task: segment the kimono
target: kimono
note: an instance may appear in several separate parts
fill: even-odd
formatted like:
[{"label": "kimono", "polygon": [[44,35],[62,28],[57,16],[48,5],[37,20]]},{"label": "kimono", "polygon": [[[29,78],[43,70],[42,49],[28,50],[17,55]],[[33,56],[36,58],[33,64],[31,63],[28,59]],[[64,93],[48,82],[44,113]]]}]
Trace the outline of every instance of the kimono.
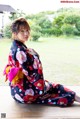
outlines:
[{"label": "kimono", "polygon": [[58,84],[52,83],[46,80],[44,80],[42,64],[39,57],[39,54],[33,49],[28,48],[26,45],[21,42],[17,40],[14,40],[11,47],[8,59],[8,63],[5,68],[4,71],[5,77],[6,75],[6,80],[9,80],[9,84],[11,92],[12,97],[18,102],[23,103],[29,103],[44,104],[60,106],[68,106],[72,105],[75,99],[75,92],[71,90],[67,89],[67,88],[60,84]]}]

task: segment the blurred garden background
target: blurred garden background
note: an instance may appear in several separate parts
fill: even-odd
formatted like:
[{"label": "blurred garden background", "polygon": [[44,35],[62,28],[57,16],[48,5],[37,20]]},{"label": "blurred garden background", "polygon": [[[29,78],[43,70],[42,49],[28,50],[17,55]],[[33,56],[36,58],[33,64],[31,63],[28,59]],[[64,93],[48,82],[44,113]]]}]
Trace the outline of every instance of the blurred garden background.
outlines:
[{"label": "blurred garden background", "polygon": [[10,26],[13,21],[14,20],[19,17],[23,17],[26,18],[31,28],[31,35],[28,42],[26,42],[27,47],[30,47],[34,49],[39,53],[43,66],[44,79],[46,79],[52,82],[59,83],[66,85],[80,85],[80,9],[68,8],[62,8],[56,11],[52,11],[40,12],[36,14],[32,14],[28,15],[22,11],[18,9],[15,13],[9,15],[9,23],[4,26],[3,29],[1,29],[2,36],[0,38],[0,79],[0,85],[5,85],[8,83],[5,83],[5,78],[3,75],[3,71],[5,66],[7,62],[8,55],[11,44],[11,33]]}]

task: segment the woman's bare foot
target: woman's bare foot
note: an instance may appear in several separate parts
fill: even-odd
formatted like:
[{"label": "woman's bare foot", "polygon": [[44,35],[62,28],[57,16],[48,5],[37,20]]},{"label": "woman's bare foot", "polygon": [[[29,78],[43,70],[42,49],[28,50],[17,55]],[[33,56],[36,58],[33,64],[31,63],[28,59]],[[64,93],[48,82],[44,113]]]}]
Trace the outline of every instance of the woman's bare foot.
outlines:
[{"label": "woman's bare foot", "polygon": [[80,97],[76,95],[75,96],[75,101],[80,103]]}]

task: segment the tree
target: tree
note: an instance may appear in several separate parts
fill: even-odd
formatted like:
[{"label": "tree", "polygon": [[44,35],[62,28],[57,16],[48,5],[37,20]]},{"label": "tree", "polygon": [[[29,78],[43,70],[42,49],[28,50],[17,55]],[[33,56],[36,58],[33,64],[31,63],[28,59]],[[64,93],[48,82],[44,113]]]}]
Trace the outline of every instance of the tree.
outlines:
[{"label": "tree", "polygon": [[66,15],[62,14],[58,16],[53,19],[53,27],[60,28],[61,28],[62,24],[63,26],[64,21],[63,21],[65,16]]},{"label": "tree", "polygon": [[76,25],[75,25],[79,32],[80,30],[80,21],[76,22]]},{"label": "tree", "polygon": [[69,24],[74,24],[78,21],[80,20],[80,16],[75,14],[71,14],[67,15],[64,19],[64,23]]},{"label": "tree", "polygon": [[3,30],[4,34],[4,37],[9,38],[11,38],[11,33],[10,24],[6,25],[4,28],[4,32]]},{"label": "tree", "polygon": [[34,24],[31,25],[31,40],[35,41],[39,40],[38,39],[41,35],[41,27],[38,25],[34,23]]},{"label": "tree", "polygon": [[25,15],[25,13],[21,10],[17,9],[16,12],[16,13],[11,14],[9,17],[10,20],[12,21],[20,17],[24,17]]},{"label": "tree", "polygon": [[74,33],[74,30],[72,25],[68,24],[64,24],[61,28],[61,29],[63,33],[63,34],[68,35],[70,35]]}]

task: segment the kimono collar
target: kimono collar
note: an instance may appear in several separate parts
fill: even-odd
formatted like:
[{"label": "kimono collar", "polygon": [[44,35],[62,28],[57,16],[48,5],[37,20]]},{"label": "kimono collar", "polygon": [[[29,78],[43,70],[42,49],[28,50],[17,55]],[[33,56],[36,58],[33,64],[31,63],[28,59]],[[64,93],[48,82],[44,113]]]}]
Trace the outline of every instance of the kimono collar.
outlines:
[{"label": "kimono collar", "polygon": [[19,41],[14,39],[13,43],[17,43],[17,44],[26,48],[28,47],[23,43]]}]

